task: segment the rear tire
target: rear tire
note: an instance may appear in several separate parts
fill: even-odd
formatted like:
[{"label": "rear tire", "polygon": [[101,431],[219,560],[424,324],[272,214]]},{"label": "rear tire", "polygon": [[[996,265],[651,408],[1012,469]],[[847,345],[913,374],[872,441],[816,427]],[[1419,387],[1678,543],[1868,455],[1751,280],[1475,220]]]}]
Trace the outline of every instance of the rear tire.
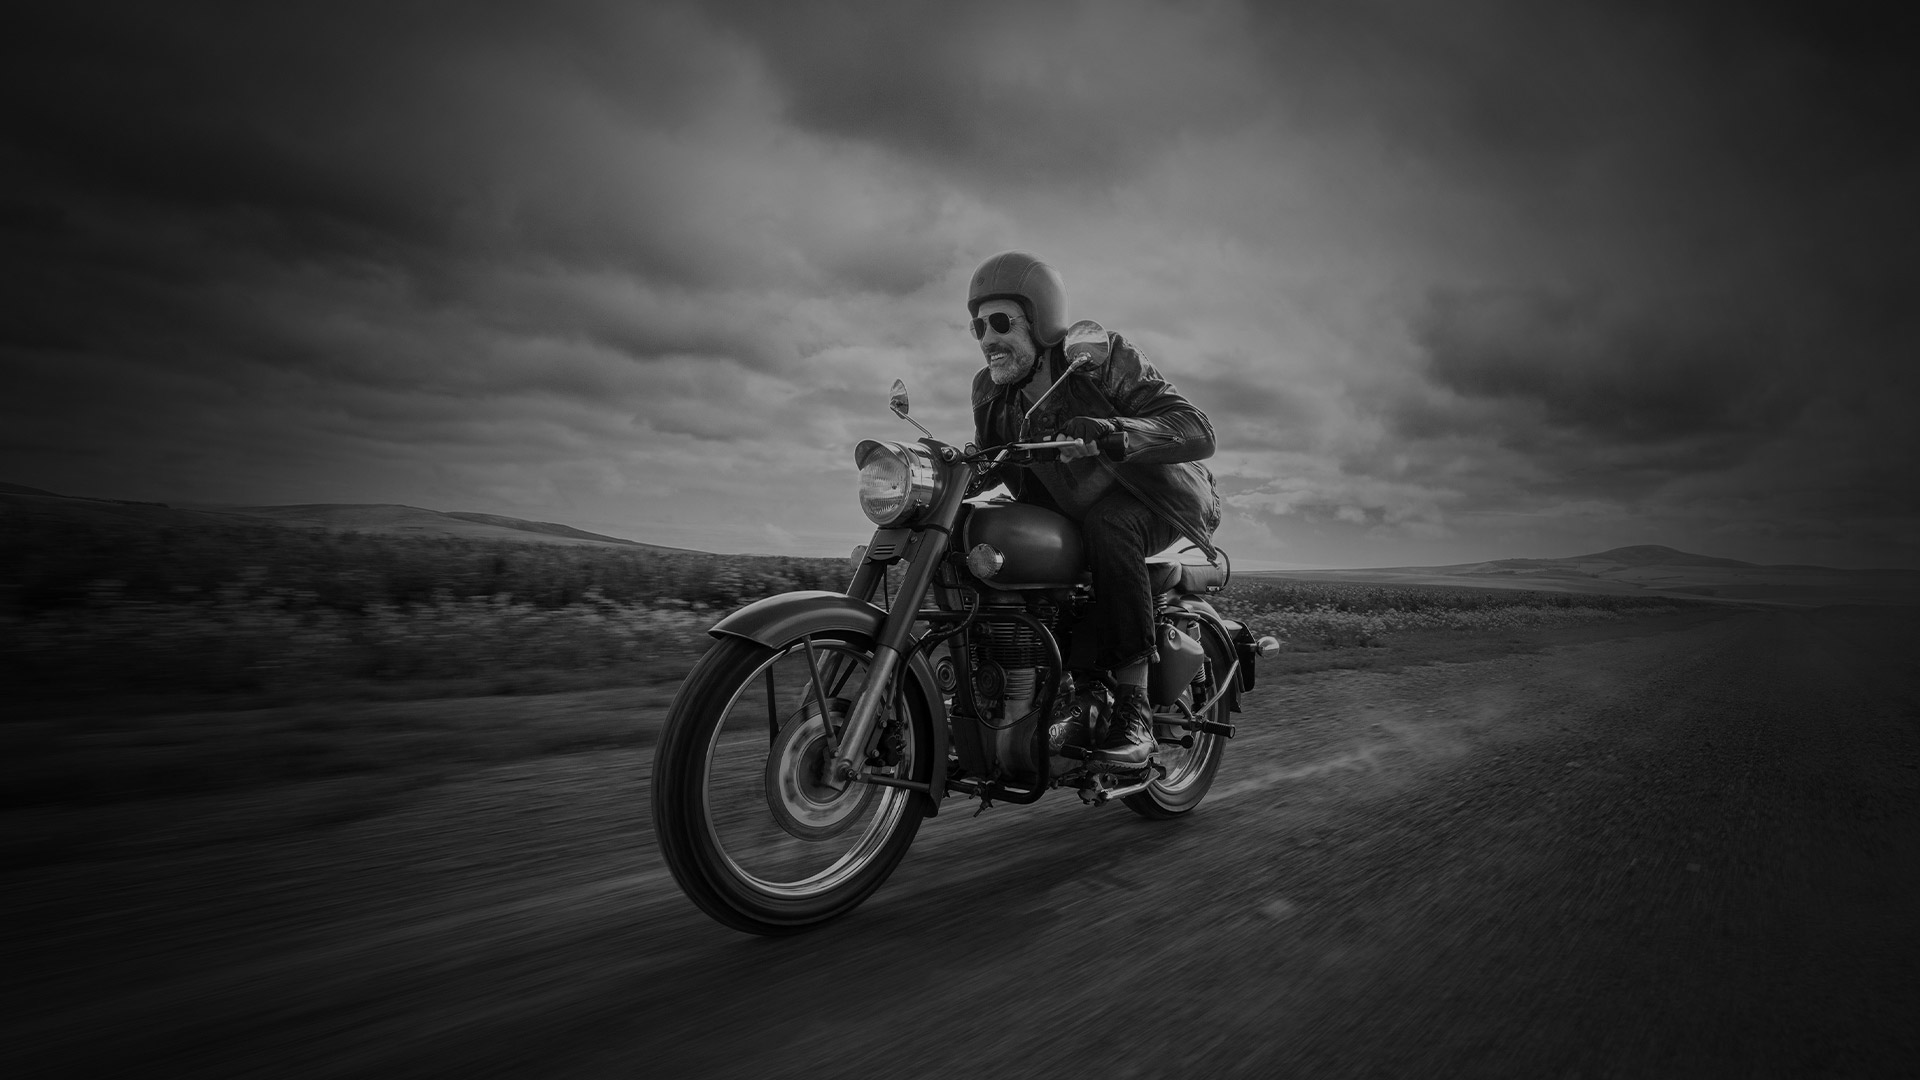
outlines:
[{"label": "rear tire", "polygon": [[[1178,709],[1163,709],[1154,716],[1155,733],[1177,738],[1189,734],[1195,742],[1190,749],[1161,745],[1155,758],[1168,772],[1144,791],[1121,799],[1134,812],[1151,819],[1169,819],[1185,815],[1197,807],[1207,793],[1223,758],[1226,740],[1223,736],[1186,730],[1175,726],[1185,718]],[[1206,656],[1207,681],[1192,685],[1195,706],[1216,695],[1231,663],[1231,657],[1220,648],[1215,635],[1203,626],[1191,626],[1184,628],[1202,642]],[[1224,697],[1196,719],[1224,721],[1228,711]]]},{"label": "rear tire", "polygon": [[[731,636],[716,642],[689,673],[672,705],[655,752],[652,791],[654,825],[663,857],[683,891],[707,914],[733,929],[767,936],[800,933],[850,912],[880,887],[903,858],[925,815],[921,796],[908,790],[855,782],[839,793],[819,782],[820,764],[830,756],[829,729],[837,733],[866,682],[873,660],[872,642],[849,632],[813,634],[812,655],[820,675],[816,685],[805,638],[774,648]],[[931,742],[915,697],[895,690],[895,700],[881,711],[881,749],[894,763],[878,772],[925,782]],[[827,698],[823,709],[815,685]]]}]

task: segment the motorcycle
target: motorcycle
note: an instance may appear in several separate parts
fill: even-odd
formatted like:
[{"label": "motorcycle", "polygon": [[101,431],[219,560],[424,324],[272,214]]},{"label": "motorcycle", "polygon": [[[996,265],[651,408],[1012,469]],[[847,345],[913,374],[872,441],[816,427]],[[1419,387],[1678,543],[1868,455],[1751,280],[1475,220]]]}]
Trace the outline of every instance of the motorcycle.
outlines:
[{"label": "motorcycle", "polygon": [[[1113,685],[1090,664],[1094,634],[1085,623],[1092,596],[1081,537],[1072,520],[1042,507],[977,495],[992,468],[1073,443],[1033,440],[982,449],[945,444],[910,416],[905,385],[895,380],[890,407],[925,436],[914,443],[863,440],[855,450],[861,506],[877,527],[869,544],[855,550],[856,569],[845,594],[812,589],[770,596],[733,611],[708,630],[716,641],[688,673],[671,706],[653,758],[652,811],[660,849],[677,883],[696,905],[725,926],[762,935],[802,933],[848,913],[877,891],[900,863],[920,827],[951,795],[976,799],[980,806],[1033,803],[1053,789],[1072,789],[1089,805],[1117,800],[1147,818],[1177,819],[1198,807],[1220,767],[1242,694],[1254,688],[1256,660],[1277,653],[1279,643],[1219,614],[1206,597],[1226,587],[1231,567],[1223,552],[1207,563],[1150,558],[1157,654],[1148,674],[1157,752],[1144,767],[1109,766],[1079,747],[1052,745],[1049,729],[1077,708],[1097,736],[1113,710]],[[1100,360],[1107,336],[1095,323],[1073,326],[1065,345],[1070,364],[1041,400],[1079,367]]]}]

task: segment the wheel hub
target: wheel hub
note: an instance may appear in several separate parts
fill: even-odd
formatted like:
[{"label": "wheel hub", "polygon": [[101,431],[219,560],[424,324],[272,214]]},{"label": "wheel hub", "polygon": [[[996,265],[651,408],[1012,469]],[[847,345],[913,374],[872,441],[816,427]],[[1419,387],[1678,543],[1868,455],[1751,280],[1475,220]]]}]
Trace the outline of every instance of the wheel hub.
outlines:
[{"label": "wheel hub", "polygon": [[852,781],[839,791],[824,783],[823,777],[832,760],[825,717],[815,708],[788,722],[774,739],[766,764],[765,793],[772,816],[784,831],[803,840],[824,840],[838,835],[852,825],[877,794],[874,786]]}]

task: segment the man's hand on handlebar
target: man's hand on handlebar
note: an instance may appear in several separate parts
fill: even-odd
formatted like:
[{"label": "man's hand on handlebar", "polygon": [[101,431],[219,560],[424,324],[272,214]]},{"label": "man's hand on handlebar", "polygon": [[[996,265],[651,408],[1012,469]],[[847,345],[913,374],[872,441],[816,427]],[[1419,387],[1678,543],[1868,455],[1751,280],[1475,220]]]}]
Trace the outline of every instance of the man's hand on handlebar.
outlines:
[{"label": "man's hand on handlebar", "polygon": [[1073,445],[1061,448],[1059,455],[1061,461],[1070,461],[1102,454],[1119,460],[1124,451],[1118,441],[1121,437],[1118,425],[1108,419],[1084,416],[1076,416],[1064,422],[1055,438],[1077,440]]},{"label": "man's hand on handlebar", "polygon": [[[1077,416],[1063,422],[1058,432],[1047,436],[1043,441],[1014,443],[1014,448],[1043,454],[1048,451],[1054,451],[1054,460],[1069,462],[1102,454],[1116,461],[1124,458],[1125,446],[1119,426],[1110,419],[1082,416]],[[1036,460],[1049,460],[1042,456]]]}]

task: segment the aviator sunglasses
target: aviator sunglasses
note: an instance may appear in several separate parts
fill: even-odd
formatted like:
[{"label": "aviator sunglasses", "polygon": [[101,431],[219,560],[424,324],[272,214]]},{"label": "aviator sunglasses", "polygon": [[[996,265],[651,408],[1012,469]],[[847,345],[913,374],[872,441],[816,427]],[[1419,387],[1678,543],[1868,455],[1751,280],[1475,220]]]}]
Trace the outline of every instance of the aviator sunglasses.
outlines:
[{"label": "aviator sunglasses", "polygon": [[1004,334],[1010,330],[1016,320],[1021,317],[1001,312],[994,312],[987,316],[973,319],[970,325],[972,336],[977,340],[982,338],[987,327],[991,327],[995,333]]}]

